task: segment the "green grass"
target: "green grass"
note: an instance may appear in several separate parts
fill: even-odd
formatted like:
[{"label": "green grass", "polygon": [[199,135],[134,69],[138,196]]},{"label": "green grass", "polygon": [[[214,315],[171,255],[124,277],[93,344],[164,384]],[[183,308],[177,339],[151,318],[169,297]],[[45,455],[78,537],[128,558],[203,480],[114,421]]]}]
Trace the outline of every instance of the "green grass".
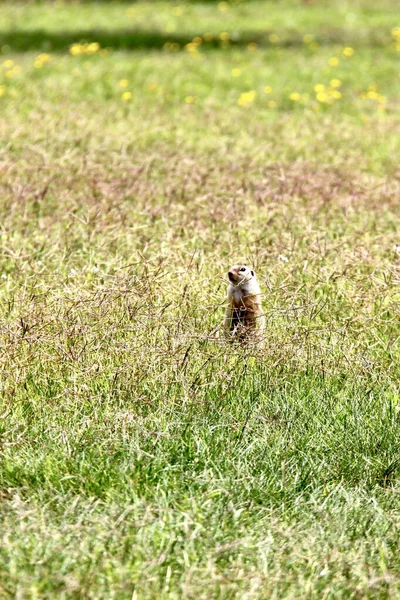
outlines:
[{"label": "green grass", "polygon": [[[0,36],[0,138],[0,271],[1,341],[0,598],[129,599],[399,598],[400,592],[399,530],[400,422],[400,258],[394,247],[399,241],[399,116],[400,80],[397,2],[280,2],[190,2],[3,3]],[[227,344],[221,334],[228,266],[242,260],[255,266],[263,292],[267,321],[265,342],[258,348]]]}]

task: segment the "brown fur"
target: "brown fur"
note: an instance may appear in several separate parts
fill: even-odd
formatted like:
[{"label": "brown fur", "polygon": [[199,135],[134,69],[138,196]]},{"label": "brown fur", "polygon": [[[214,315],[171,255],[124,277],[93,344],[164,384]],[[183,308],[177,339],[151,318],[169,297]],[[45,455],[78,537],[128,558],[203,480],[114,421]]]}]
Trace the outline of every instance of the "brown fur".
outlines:
[{"label": "brown fur", "polygon": [[261,292],[254,271],[250,268],[243,265],[234,265],[229,271],[228,275],[231,282],[228,288],[228,303],[225,318],[225,327],[230,336],[234,336],[242,340],[247,338],[252,335],[262,333],[264,326],[264,316],[261,299]]}]

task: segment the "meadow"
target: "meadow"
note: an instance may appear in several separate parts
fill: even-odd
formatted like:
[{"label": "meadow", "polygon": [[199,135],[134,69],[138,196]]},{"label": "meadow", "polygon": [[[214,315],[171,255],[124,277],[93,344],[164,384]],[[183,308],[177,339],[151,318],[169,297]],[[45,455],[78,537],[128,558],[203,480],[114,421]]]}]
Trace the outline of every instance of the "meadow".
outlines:
[{"label": "meadow", "polygon": [[[389,0],[180,2],[2,2],[0,4],[0,320],[0,459],[0,599],[300,599],[383,599],[400,597],[400,390],[400,255],[399,251],[400,25],[397,2]],[[221,330],[229,265],[242,261],[255,267],[262,288],[267,325],[262,347],[226,343]]]}]

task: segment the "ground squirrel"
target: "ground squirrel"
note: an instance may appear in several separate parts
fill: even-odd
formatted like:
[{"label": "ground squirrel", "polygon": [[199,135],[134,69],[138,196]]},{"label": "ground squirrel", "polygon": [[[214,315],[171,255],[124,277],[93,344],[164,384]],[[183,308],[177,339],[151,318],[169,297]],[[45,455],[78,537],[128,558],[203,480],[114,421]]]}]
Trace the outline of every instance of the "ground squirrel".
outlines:
[{"label": "ground squirrel", "polygon": [[260,288],[256,278],[254,270],[244,265],[234,265],[229,269],[228,274],[230,282],[228,289],[228,303],[225,316],[225,328],[228,335],[237,337],[240,339],[245,339],[256,334],[263,333],[265,317],[262,308]]}]

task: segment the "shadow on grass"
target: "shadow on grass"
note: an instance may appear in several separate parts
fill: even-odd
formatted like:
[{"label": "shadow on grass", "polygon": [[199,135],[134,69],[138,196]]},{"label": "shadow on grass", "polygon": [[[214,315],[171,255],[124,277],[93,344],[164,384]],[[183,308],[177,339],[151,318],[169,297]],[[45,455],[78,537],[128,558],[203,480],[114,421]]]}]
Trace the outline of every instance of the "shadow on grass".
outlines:
[{"label": "shadow on grass", "polygon": [[[142,0],[79,0],[79,4],[91,5],[102,4],[116,5],[127,4],[134,5]],[[195,4],[199,3],[204,4],[219,4],[221,0],[185,0],[185,4]],[[298,4],[302,5],[303,4],[308,6],[313,4],[315,0],[298,0]],[[264,0],[264,4],[277,4],[282,3],[282,0]],[[233,2],[230,2],[233,6],[242,4],[245,0],[237,0]],[[66,0],[63,4],[72,4],[77,3],[73,0]],[[169,0],[170,4],[175,7],[176,4],[176,0]],[[290,2],[289,5],[293,7],[294,2]],[[38,0],[39,4],[40,0]]]},{"label": "shadow on grass", "polygon": [[[107,30],[101,29],[55,32],[50,32],[44,29],[37,29],[30,31],[17,30],[4,32],[0,32],[0,47],[7,46],[13,51],[20,52],[40,50],[44,51],[63,52],[67,51],[70,45],[77,42],[97,42],[104,48],[120,50],[156,50],[163,49],[166,44],[174,44],[177,51],[193,40],[193,35],[183,34],[172,34],[154,31],[147,31],[134,29],[116,30]],[[381,47],[387,44],[387,32],[375,30],[369,37],[363,36],[355,36],[354,32],[350,32],[340,28],[332,28],[327,31],[320,31],[315,40],[321,45],[350,44],[354,46],[360,46]],[[261,47],[277,47],[269,41],[269,37],[272,31],[246,31],[231,37],[228,44],[223,44],[217,35],[212,39],[203,43],[201,48],[216,49],[228,49],[232,47],[246,46],[250,43],[255,43]],[[302,34],[294,30],[287,30],[280,34],[279,47],[305,47]]]}]

